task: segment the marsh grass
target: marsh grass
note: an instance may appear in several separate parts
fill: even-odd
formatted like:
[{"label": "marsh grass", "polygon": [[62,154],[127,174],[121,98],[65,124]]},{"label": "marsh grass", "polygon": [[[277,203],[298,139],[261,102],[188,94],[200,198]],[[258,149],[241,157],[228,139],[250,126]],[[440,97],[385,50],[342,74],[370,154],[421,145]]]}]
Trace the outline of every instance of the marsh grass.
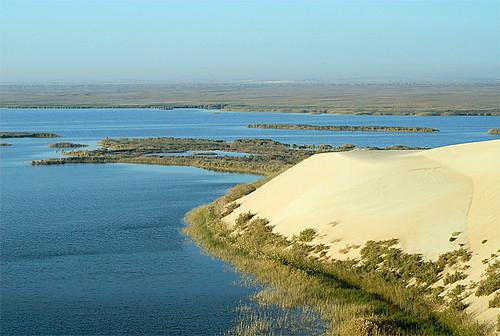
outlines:
[{"label": "marsh grass", "polygon": [[[272,314],[251,313],[240,319],[232,333],[239,335],[259,335],[288,334],[292,319],[298,325],[308,326],[313,320],[316,328],[326,335],[480,335],[487,333],[486,328],[473,322],[457,307],[451,306],[443,310],[442,301],[434,300],[436,292],[429,289],[428,284],[437,281],[442,267],[461,258],[471,258],[466,252],[462,251],[447,255],[435,263],[424,261],[421,256],[405,254],[395,247],[397,240],[378,242],[368,242],[361,251],[363,261],[321,261],[313,255],[317,248],[297,239],[291,240],[273,232],[267,220],[243,213],[239,226],[231,228],[220,219],[228,200],[232,201],[254,190],[254,186],[238,186],[229,193],[230,197],[223,197],[211,204],[191,211],[187,216],[188,226],[185,231],[198,243],[214,255],[233,264],[239,271],[249,274],[266,287],[254,295],[254,302],[263,307],[275,307],[287,311],[294,310],[293,319],[279,318],[279,324]],[[407,286],[411,279],[415,279],[415,285]],[[296,313],[299,307],[305,314]],[[311,320],[311,313],[319,317]],[[312,232],[306,235],[309,239]]]}]

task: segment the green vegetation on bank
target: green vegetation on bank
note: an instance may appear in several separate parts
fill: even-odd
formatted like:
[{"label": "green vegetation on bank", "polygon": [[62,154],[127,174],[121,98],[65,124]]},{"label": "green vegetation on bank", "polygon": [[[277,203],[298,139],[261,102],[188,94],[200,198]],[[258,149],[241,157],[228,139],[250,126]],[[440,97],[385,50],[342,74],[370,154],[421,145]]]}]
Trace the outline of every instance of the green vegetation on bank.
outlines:
[{"label": "green vegetation on bank", "polygon": [[[237,218],[235,226],[231,228],[221,219],[239,207],[237,199],[253,191],[266,181],[262,180],[258,183],[238,186],[213,203],[190,212],[187,218],[189,224],[187,232],[211,253],[232,263],[241,271],[249,274],[261,283],[271,285],[255,295],[254,302],[267,306],[293,310],[294,314],[262,314],[262,310],[253,310],[246,306],[241,308],[241,318],[233,332],[238,335],[273,334],[317,334],[327,330],[327,334],[336,335],[360,334],[381,335],[484,335],[488,329],[471,321],[462,310],[466,307],[462,300],[469,295],[488,295],[497,285],[493,266],[482,283],[466,286],[461,281],[464,268],[472,255],[464,248],[442,255],[437,261],[426,261],[419,255],[407,254],[395,247],[397,240],[367,243],[361,248],[361,260],[338,261],[329,259],[327,253],[329,246],[313,243],[318,233],[309,227],[290,239],[274,233],[267,220],[245,212]],[[350,150],[356,146],[304,146],[290,145],[267,139],[241,139],[230,142],[208,139],[170,138],[142,138],[102,139],[99,149],[65,152],[63,158],[34,161],[33,164],[96,163],[119,162],[149,164],[194,166],[219,171],[251,173],[272,177],[313,154]],[[189,151],[218,151],[247,153],[248,156],[217,156],[181,155]],[[490,300],[490,306],[498,305],[498,298]],[[451,235],[458,236],[460,231]]]},{"label": "green vegetation on bank", "polygon": [[[179,138],[164,137],[162,138],[128,138],[114,139],[106,138],[100,141],[101,148],[89,151],[81,150],[64,152],[65,157],[33,161],[32,165],[46,165],[76,163],[129,163],[186,166],[192,166],[217,171],[270,175],[278,173],[311,156],[320,153],[346,151],[357,148],[353,145],[348,144],[337,147],[326,145],[290,145],[268,139],[238,139],[232,142],[228,142],[220,140]],[[188,156],[187,151],[217,151],[249,154],[244,156],[220,155],[201,155],[197,152]],[[391,146],[383,149],[415,149],[402,146]]]},{"label": "green vegetation on bank", "polygon": [[[317,313],[325,329],[320,334],[338,335],[483,335],[492,330],[471,321],[463,311],[464,305],[454,304],[470,293],[458,285],[445,294],[442,287],[434,288],[430,286],[441,278],[447,269],[453,265],[468,262],[471,253],[463,249],[447,253],[435,261],[424,261],[421,255],[407,254],[395,247],[397,240],[367,243],[361,250],[361,260],[329,260],[321,252],[325,247],[319,247],[311,243],[317,233],[311,229],[305,229],[299,236],[289,239],[274,232],[268,221],[249,213],[242,213],[231,228],[222,219],[234,206],[235,200],[251,192],[264,182],[255,184],[238,186],[213,203],[193,210],[186,217],[188,224],[186,231],[195,241],[214,255],[231,263],[240,271],[251,275],[260,283],[270,285],[254,295],[254,302],[266,307],[273,306],[285,309],[302,308],[303,316],[294,316],[294,325],[311,324],[311,316]],[[268,334],[281,334],[292,326],[292,321],[284,319],[277,324],[272,315],[261,315],[251,312],[244,313],[232,334],[243,335]]]},{"label": "green vegetation on bank", "polygon": [[0,138],[56,138],[61,136],[59,135],[54,133],[42,132],[17,132],[3,131],[1,132],[0,133]]},{"label": "green vegetation on bank", "polygon": [[233,111],[316,113],[392,115],[500,115],[498,104],[498,83],[421,84],[415,83],[344,84],[336,83],[298,83],[255,83],[143,85],[137,84],[65,85],[0,85],[0,107],[21,108],[155,108],[162,109],[185,108],[197,108]]},{"label": "green vegetation on bank", "polygon": [[57,143],[52,143],[48,145],[48,147],[55,148],[81,148],[86,147],[89,145],[83,144],[74,143],[66,142],[59,142]]},{"label": "green vegetation on bank", "polygon": [[251,128],[274,129],[301,130],[332,131],[367,132],[393,132],[416,133],[414,132],[422,133],[426,133],[439,132],[439,130],[434,128],[416,127],[409,127],[387,126],[361,126],[339,125],[318,125],[296,124],[251,124],[246,127]]},{"label": "green vegetation on bank", "polygon": [[492,128],[494,129],[490,129],[488,132],[489,134],[494,135],[500,135],[500,128]]}]

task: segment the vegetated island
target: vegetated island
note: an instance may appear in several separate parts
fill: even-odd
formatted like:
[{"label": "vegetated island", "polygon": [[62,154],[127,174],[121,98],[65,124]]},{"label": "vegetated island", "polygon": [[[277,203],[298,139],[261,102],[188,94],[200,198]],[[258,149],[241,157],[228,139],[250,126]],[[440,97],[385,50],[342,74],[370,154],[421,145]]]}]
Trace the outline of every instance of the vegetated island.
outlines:
[{"label": "vegetated island", "polygon": [[488,132],[488,134],[495,135],[500,135],[500,128],[493,128],[492,130],[491,128]]},{"label": "vegetated island", "polygon": [[439,132],[439,129],[423,127],[410,127],[388,126],[362,126],[340,125],[319,125],[297,124],[250,124],[246,127],[251,128],[274,129],[301,130],[332,131],[364,132],[392,132],[415,133],[428,133]]},{"label": "vegetated island", "polygon": [[12,144],[3,142],[0,142],[0,146],[4,147],[11,146],[12,146]]},{"label": "vegetated island", "polygon": [[48,145],[48,147],[55,148],[79,148],[88,147],[88,145],[84,144],[73,143],[67,142],[59,142],[57,143],[52,143]]},{"label": "vegetated island", "polygon": [[0,132],[0,138],[56,138],[61,136],[59,135],[54,133],[44,132],[16,132],[2,131],[4,132]]},{"label": "vegetated island", "polygon": [[[105,138],[99,142],[100,148],[93,150],[77,150],[64,152],[64,157],[32,161],[32,165],[45,165],[75,163],[134,163],[183,166],[192,166],[217,171],[257,174],[266,176],[276,174],[313,155],[320,153],[352,150],[357,147],[349,143],[336,147],[328,145],[291,145],[268,139],[238,139],[231,142],[220,140],[162,137],[160,138],[125,138],[117,139]],[[369,147],[373,150],[388,150],[423,149],[403,146],[392,146],[383,148]],[[222,151],[249,154],[243,156],[221,155],[206,154],[212,151]],[[190,155],[178,155],[189,151],[205,152],[204,156],[197,153]],[[167,154],[177,154],[171,156]]]},{"label": "vegetated island", "polygon": [[302,315],[289,319],[251,312],[238,323],[234,334],[271,334],[273,325],[309,325],[315,313],[324,321],[327,335],[490,335],[500,328],[500,237],[499,208],[488,205],[500,203],[500,177],[496,169],[500,155],[500,140],[439,148],[419,152],[355,151],[314,155],[281,174],[255,183],[238,186],[211,204],[192,210],[187,216],[186,232],[211,253],[231,263],[239,270],[253,274],[258,280],[271,286],[255,295],[258,304],[282,307],[305,307]]}]

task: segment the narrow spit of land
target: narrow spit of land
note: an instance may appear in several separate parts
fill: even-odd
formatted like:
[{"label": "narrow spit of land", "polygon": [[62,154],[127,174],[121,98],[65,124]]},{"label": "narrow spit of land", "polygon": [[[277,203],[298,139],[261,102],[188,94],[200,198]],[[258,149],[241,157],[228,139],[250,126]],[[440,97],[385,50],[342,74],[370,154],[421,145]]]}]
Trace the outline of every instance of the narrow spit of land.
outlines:
[{"label": "narrow spit of land", "polygon": [[0,138],[56,138],[61,136],[59,135],[54,133],[44,132],[18,132],[2,131],[4,132],[0,132]]},{"label": "narrow spit of land", "polygon": [[57,143],[52,143],[48,145],[48,147],[53,148],[81,148],[86,147],[89,145],[83,144],[74,143],[68,142],[59,142]]},{"label": "narrow spit of land", "polygon": [[390,132],[413,133],[430,133],[439,132],[439,129],[423,127],[410,127],[388,126],[362,126],[340,125],[320,125],[298,124],[250,124],[246,127],[250,128],[273,129],[302,130],[329,131],[337,131],[360,132]]}]

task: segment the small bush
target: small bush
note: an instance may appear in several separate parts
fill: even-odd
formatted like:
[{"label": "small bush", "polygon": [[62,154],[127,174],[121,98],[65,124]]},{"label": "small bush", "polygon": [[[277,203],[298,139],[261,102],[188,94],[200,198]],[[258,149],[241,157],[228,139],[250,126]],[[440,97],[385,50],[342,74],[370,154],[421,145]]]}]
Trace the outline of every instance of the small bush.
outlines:
[{"label": "small bush", "polygon": [[225,208],[223,213],[222,211],[221,217],[225,217],[232,213],[234,210],[240,206],[240,204],[236,202],[231,202],[233,203],[229,203]]},{"label": "small bush", "polygon": [[310,242],[316,237],[317,233],[316,229],[308,228],[300,232],[299,236],[297,238],[298,241],[306,243],[306,242]]},{"label": "small bush", "polygon": [[248,222],[256,215],[249,212],[244,212],[246,213],[240,213],[235,222],[236,227],[240,229],[246,229]]},{"label": "small bush", "polygon": [[450,273],[446,274],[443,280],[444,285],[446,285],[451,284],[464,279],[468,276],[462,272],[456,271],[458,272],[452,273]]}]

